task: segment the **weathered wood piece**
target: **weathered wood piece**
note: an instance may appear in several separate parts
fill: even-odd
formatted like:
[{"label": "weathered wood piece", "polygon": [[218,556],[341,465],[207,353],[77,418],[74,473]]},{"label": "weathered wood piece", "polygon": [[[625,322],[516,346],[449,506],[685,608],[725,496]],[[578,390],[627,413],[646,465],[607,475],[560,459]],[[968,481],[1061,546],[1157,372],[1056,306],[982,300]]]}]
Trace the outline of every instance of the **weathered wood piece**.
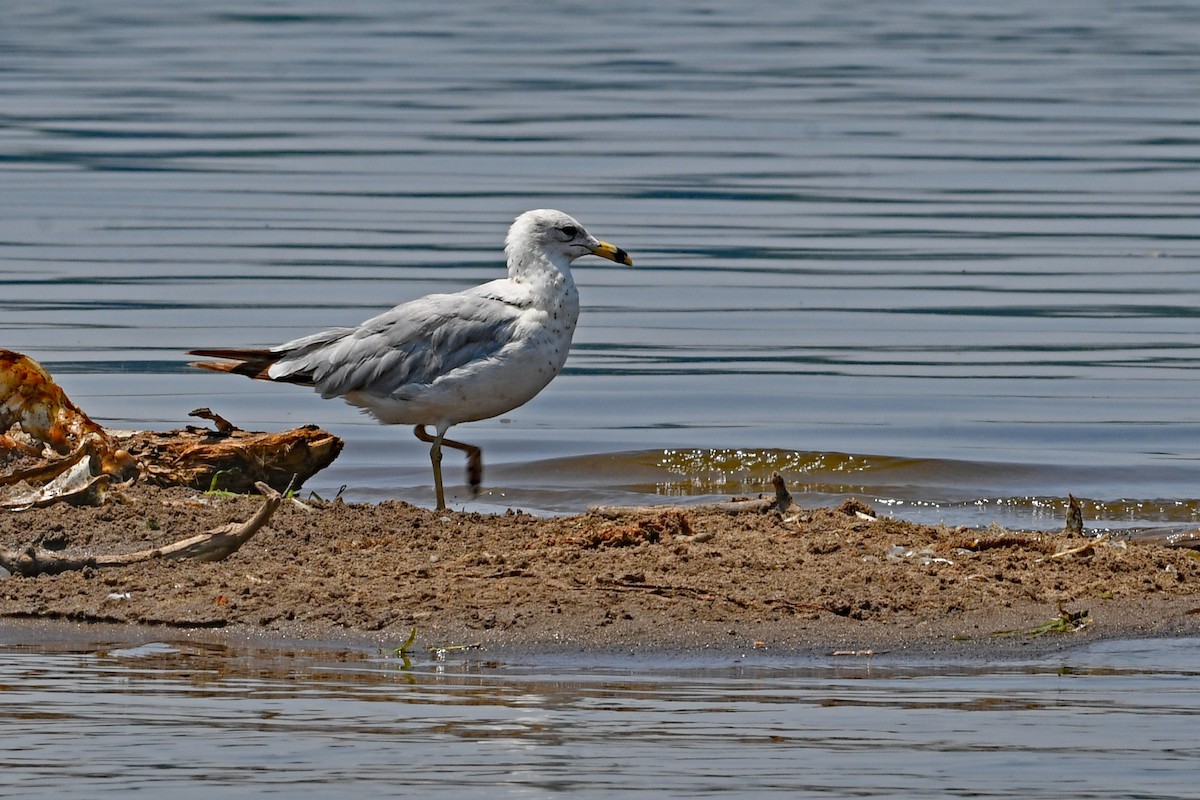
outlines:
[{"label": "weathered wood piece", "polygon": [[88,568],[96,569],[118,567],[160,559],[178,560],[187,559],[205,562],[221,561],[236,551],[266,525],[282,501],[282,494],[262,482],[256,486],[264,494],[264,501],[255,514],[244,522],[232,523],[177,541],[166,546],[117,555],[65,556],[39,548],[29,547],[22,550],[0,550],[0,565],[13,574],[28,577],[44,574],[55,574]]},{"label": "weathered wood piece", "polygon": [[136,432],[120,439],[121,445],[143,464],[143,478],[159,486],[186,486],[204,491],[214,489],[248,494],[260,480],[279,491],[300,488],[306,480],[334,461],[343,448],[343,440],[315,426],[306,426],[276,433],[250,432],[237,429],[227,432],[189,426],[183,429],[161,432]]},{"label": "weathered wood piece", "polygon": [[119,432],[104,428],[71,402],[44,367],[21,353],[0,349],[0,464],[14,456],[18,465],[0,477],[0,508],[22,510],[63,501],[78,503],[102,503],[105,488],[141,478],[160,486],[185,486],[201,490],[218,489],[246,494],[261,480],[278,491],[301,487],[305,480],[331,463],[342,450],[342,439],[312,426],[274,433],[245,432],[207,408],[196,409],[192,415],[213,421],[216,430],[193,427],[164,432]]}]

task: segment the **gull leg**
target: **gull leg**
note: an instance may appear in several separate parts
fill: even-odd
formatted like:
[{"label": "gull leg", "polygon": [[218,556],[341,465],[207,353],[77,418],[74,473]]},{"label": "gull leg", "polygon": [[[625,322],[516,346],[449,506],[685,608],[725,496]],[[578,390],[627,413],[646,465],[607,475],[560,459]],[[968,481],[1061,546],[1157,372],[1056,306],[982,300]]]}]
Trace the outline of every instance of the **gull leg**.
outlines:
[{"label": "gull leg", "polygon": [[445,431],[438,430],[437,435],[431,436],[422,424],[414,427],[414,435],[420,440],[427,443],[431,443],[430,456],[432,466],[437,504],[436,510],[441,511],[446,509],[444,495],[441,467],[442,456],[441,449]]},{"label": "gull leg", "polygon": [[436,435],[430,435],[422,424],[414,427],[414,433],[418,439],[431,444],[430,456],[433,468],[435,487],[437,498],[437,510],[444,510],[445,508],[441,468],[442,455],[441,450],[442,445],[465,452],[467,460],[467,478],[473,496],[478,495],[482,480],[482,452],[479,446],[444,438],[445,431],[439,428]]},{"label": "gull leg", "polygon": [[467,459],[467,477],[473,496],[478,495],[481,486],[483,469],[481,447],[448,439],[443,439],[443,444],[448,447],[465,451]]}]

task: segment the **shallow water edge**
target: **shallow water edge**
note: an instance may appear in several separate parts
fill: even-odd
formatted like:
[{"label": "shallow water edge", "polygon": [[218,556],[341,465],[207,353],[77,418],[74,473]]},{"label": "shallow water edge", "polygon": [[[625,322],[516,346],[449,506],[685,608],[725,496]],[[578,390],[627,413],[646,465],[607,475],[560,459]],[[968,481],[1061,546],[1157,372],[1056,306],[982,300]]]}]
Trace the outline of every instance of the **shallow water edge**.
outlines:
[{"label": "shallow water edge", "polygon": [[[1158,601],[1099,601],[1091,606],[1092,625],[1072,633],[1032,635],[1028,631],[1058,614],[1052,604],[1027,604],[1011,609],[968,614],[958,621],[907,619],[881,623],[836,619],[803,625],[769,624],[748,630],[746,626],[710,626],[688,632],[668,631],[658,641],[598,639],[485,636],[467,629],[417,630],[417,637],[408,653],[411,665],[478,662],[513,665],[607,666],[644,670],[662,666],[708,668],[740,664],[822,666],[861,664],[896,667],[1017,664],[1108,642],[1152,642],[1200,637],[1200,603],[1187,597]],[[177,644],[212,648],[232,654],[343,653],[352,658],[390,657],[403,664],[395,650],[404,644],[401,636],[353,630],[329,631],[297,624],[291,632],[267,631],[241,624],[218,628],[84,622],[57,619],[9,618],[0,622],[0,648],[15,648],[46,652],[100,647],[129,648]]]}]

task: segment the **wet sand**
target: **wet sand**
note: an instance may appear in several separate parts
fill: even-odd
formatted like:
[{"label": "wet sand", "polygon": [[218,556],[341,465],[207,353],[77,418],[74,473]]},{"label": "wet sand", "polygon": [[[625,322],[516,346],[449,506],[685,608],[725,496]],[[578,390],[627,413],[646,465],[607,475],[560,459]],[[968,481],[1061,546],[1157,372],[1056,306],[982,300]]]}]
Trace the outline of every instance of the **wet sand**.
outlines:
[{"label": "wet sand", "polygon": [[[498,515],[432,511],[397,502],[366,505],[285,502],[265,529],[224,562],[165,561],[0,581],[0,616],[50,631],[59,623],[112,624],[166,638],[183,633],[398,647],[416,627],[416,648],[479,644],[489,651],[640,652],[888,653],[961,658],[1017,655],[1072,646],[1096,639],[1200,634],[1200,558],[1191,551],[1108,540],[1087,548],[1089,538],[1052,533],[1037,535],[918,525],[892,518],[864,519],[856,503],[786,515],[773,511],[732,515],[713,510],[540,518],[516,511]],[[66,554],[118,553],[160,546],[251,515],[261,500],[145,487],[103,507],[56,507],[0,515],[0,548],[13,549],[34,545]],[[1065,612],[1075,618],[1074,632],[1038,631]]]}]

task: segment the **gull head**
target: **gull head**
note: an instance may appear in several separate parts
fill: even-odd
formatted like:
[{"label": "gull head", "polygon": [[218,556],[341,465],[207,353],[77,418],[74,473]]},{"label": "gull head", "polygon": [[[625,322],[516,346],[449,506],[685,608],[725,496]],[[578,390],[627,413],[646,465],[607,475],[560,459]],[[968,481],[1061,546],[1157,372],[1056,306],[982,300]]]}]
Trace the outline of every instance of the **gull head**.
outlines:
[{"label": "gull head", "polygon": [[505,249],[510,266],[521,263],[530,257],[547,259],[556,265],[565,266],[581,256],[592,254],[631,267],[633,262],[625,250],[595,238],[575,219],[559,210],[539,209],[525,212],[516,218],[507,235]]}]

